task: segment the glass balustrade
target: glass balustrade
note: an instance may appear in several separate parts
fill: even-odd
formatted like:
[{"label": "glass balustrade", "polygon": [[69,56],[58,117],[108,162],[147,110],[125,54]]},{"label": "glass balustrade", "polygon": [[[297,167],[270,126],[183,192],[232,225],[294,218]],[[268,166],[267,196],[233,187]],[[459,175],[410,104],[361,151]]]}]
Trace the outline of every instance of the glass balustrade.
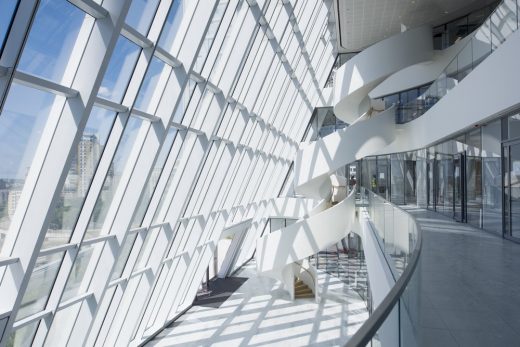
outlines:
[{"label": "glass balustrade", "polygon": [[412,100],[402,104],[396,107],[396,123],[401,124],[406,123],[419,117],[425,113],[452,89],[456,86],[489,55],[494,51],[514,32],[518,29],[520,20],[518,10],[520,4],[520,0],[504,0],[500,4],[483,23],[479,28],[475,30],[468,41],[437,78],[433,82],[427,90]]},{"label": "glass balustrade", "polygon": [[370,317],[349,341],[346,346],[379,346],[383,345],[404,346],[418,346],[419,300],[419,292],[420,272],[417,267],[420,263],[421,241],[421,232],[414,218],[406,212],[368,189],[361,187],[360,202],[360,214],[368,218],[377,234],[377,242],[395,281],[394,285],[380,303],[374,303],[374,309]]}]

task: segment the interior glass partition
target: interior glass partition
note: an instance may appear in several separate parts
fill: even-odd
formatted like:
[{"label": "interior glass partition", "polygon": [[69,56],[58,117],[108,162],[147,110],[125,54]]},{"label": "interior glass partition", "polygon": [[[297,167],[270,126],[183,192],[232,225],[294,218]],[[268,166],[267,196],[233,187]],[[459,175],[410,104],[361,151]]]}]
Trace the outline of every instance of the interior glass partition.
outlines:
[{"label": "interior glass partition", "polygon": [[427,165],[427,150],[418,150],[416,153],[416,159],[415,163],[416,167],[416,204],[421,207],[427,207],[428,199],[428,181],[427,174],[428,176]]},{"label": "interior glass partition", "polygon": [[454,155],[453,163],[453,174],[454,186],[453,203],[454,219],[460,222],[466,222],[466,206],[465,202],[466,194],[465,174],[466,162],[466,157],[464,153]]},{"label": "interior glass partition", "polygon": [[520,141],[517,140],[512,142],[507,143],[504,147],[503,155],[504,175],[504,236],[516,239],[520,239]]},{"label": "interior glass partition", "polygon": [[406,204],[417,204],[417,194],[416,190],[417,184],[417,162],[415,152],[409,152],[403,155],[405,159],[404,168],[404,179],[405,201]]},{"label": "interior glass partition", "polygon": [[434,179],[435,209],[437,211],[452,218],[454,211],[454,164],[453,155],[437,153],[435,161]]},{"label": "interior glass partition", "polygon": [[520,139],[520,117],[516,114],[503,120],[497,120],[430,147],[409,152],[369,157],[359,161],[360,175],[360,183],[371,188],[375,192],[393,203],[400,205],[410,204],[436,211],[456,220],[483,229],[497,233],[502,233],[502,168],[501,153],[502,135],[506,141]]},{"label": "interior glass partition", "polygon": [[388,200],[390,199],[390,173],[391,169],[390,164],[390,156],[389,155],[385,156],[377,156],[377,172],[376,176],[377,188],[377,193],[384,198]]},{"label": "interior glass partition", "polygon": [[396,204],[405,204],[405,182],[405,162],[402,153],[391,154],[391,201]]},{"label": "interior glass partition", "polygon": [[467,215],[466,219],[468,223],[477,227],[481,228],[483,223],[482,204],[482,159],[478,156],[466,156],[466,175],[467,181],[466,188],[467,186],[466,197],[466,211]]},{"label": "interior glass partition", "polygon": [[482,215],[482,228],[498,233],[502,234],[502,185],[501,180],[502,176],[501,157],[501,120],[497,120],[482,127]]}]

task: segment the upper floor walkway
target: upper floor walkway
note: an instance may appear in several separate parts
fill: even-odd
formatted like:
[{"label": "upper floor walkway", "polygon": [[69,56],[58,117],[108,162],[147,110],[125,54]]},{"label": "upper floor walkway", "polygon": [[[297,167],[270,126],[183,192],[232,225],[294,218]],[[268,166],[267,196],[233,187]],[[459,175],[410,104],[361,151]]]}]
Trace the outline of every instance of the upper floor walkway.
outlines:
[{"label": "upper floor walkway", "polygon": [[423,234],[423,246],[421,258],[420,315],[419,330],[421,346],[520,346],[520,245],[468,225],[456,222],[438,213],[415,207],[404,207],[407,211],[413,215],[421,226]]}]

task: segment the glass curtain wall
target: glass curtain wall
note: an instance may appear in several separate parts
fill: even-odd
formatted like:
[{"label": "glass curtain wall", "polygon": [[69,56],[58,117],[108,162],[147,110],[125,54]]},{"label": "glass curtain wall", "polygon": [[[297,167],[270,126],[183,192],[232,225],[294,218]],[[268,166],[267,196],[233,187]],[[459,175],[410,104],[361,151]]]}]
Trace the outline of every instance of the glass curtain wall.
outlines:
[{"label": "glass curtain wall", "polygon": [[[364,158],[358,162],[360,184],[396,204],[412,204],[435,211],[461,222],[497,233],[502,233],[502,216],[506,223],[505,236],[514,237],[515,225],[520,224],[520,220],[516,222],[515,212],[516,196],[520,196],[516,191],[516,172],[513,166],[517,164],[515,141],[520,142],[520,115],[514,115],[502,120],[496,120],[490,123],[441,143],[416,151]],[[504,151],[504,195],[502,199],[502,166],[501,151]],[[505,212],[503,217],[502,212],[503,203]]]},{"label": "glass curtain wall", "polygon": [[482,196],[482,216],[483,228],[498,233],[502,233],[502,184],[501,180],[502,176],[501,157],[501,120],[496,120],[482,128]]},{"label": "glass curtain wall", "polygon": [[[307,105],[318,95],[335,60],[328,6],[325,2],[266,2],[255,6],[243,0],[132,0],[49,0],[31,1],[1,0],[0,5],[0,74],[4,83],[0,83],[0,339],[0,345],[24,346],[29,345],[140,345],[191,304],[214,252],[211,243],[226,224],[239,223],[262,211],[265,203],[279,194],[313,111]],[[232,268],[247,262],[255,237],[249,237],[238,250]],[[330,110],[325,110],[323,133],[343,127]],[[303,59],[300,53],[305,51],[309,59]]]},{"label": "glass curtain wall", "polygon": [[515,114],[503,120],[502,128],[503,132],[502,153],[503,157],[502,162],[504,172],[503,177],[503,221],[504,225],[503,232],[504,237],[520,240],[520,148],[520,114]]}]

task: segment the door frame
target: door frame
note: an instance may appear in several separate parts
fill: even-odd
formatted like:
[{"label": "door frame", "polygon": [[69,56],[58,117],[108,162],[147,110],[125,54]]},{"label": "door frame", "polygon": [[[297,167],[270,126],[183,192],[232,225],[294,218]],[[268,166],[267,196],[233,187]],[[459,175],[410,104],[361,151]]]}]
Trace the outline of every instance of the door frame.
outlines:
[{"label": "door frame", "polygon": [[[501,164],[502,176],[501,180],[502,184],[502,234],[503,238],[519,243],[520,243],[520,238],[511,235],[507,233],[506,228],[506,224],[510,233],[511,231],[511,216],[507,220],[506,215],[506,158],[508,161],[507,166],[509,169],[511,157],[510,152],[510,148],[515,145],[520,145],[520,138],[510,140],[502,141],[501,148]],[[509,201],[507,201],[507,211],[511,211],[511,186],[510,184],[511,178],[509,174],[509,185],[508,183],[509,191]],[[507,149],[507,157],[505,154]],[[508,169],[508,174],[510,171]]]},{"label": "door frame", "polygon": [[[453,177],[454,181],[453,188],[453,217],[455,221],[463,223],[467,223],[467,180],[466,173],[467,175],[466,161],[467,157],[466,150],[462,152],[458,153],[453,156]],[[456,191],[457,185],[460,191],[460,218],[461,219],[457,218],[456,209]],[[457,182],[455,179],[455,160],[459,160],[460,164],[460,168],[459,179]]]}]

